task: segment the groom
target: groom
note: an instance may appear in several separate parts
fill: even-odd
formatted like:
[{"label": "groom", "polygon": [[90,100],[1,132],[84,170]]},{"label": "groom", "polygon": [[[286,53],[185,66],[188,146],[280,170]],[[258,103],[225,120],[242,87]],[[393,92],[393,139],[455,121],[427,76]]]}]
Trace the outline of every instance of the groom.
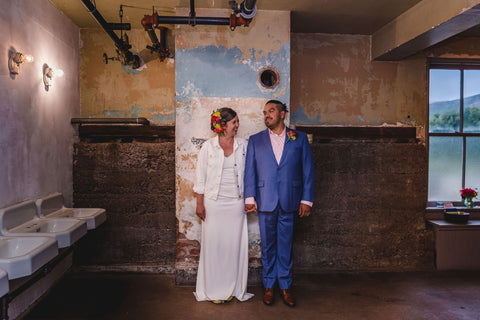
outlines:
[{"label": "groom", "polygon": [[284,121],[287,110],[286,105],[276,100],[269,100],[264,107],[264,122],[268,129],[251,136],[248,143],[245,168],[244,186],[245,194],[245,208],[246,212],[258,211],[262,248],[263,282],[265,288],[263,302],[267,305],[272,305],[274,298],[274,287],[277,280],[284,303],[291,307],[295,306],[296,302],[290,290],[292,282],[292,267],[293,263],[292,248],[294,225],[297,213],[300,217],[309,217],[313,201],[314,173],[313,158],[306,134],[286,127]]}]

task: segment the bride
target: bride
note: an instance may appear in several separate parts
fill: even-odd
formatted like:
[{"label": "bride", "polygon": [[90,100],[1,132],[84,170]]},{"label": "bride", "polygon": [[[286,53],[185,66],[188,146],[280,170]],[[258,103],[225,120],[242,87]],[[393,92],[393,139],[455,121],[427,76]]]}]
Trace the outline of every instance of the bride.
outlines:
[{"label": "bride", "polygon": [[230,108],[222,108],[213,112],[211,116],[211,129],[216,133],[215,137],[208,140],[204,143],[198,156],[194,189],[196,196],[196,213],[202,221],[202,231],[200,257],[197,276],[195,296],[198,301],[210,301],[217,304],[231,301],[234,297],[241,301],[247,300],[254,295],[247,292],[248,264],[248,241],[247,218],[244,210],[243,181],[247,141],[241,138],[236,137],[239,126],[239,120],[235,111]]}]

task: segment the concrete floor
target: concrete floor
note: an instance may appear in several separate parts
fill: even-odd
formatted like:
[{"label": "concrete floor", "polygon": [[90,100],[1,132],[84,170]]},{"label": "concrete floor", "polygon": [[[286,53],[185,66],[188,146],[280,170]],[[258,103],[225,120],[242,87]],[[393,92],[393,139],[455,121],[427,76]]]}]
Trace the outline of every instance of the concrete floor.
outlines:
[{"label": "concrete floor", "polygon": [[48,319],[76,320],[83,319],[133,319],[137,320],[162,319],[227,319],[231,320],[254,319],[371,319],[379,320],[400,319],[449,319],[480,319],[480,272],[415,272],[413,273],[368,273],[346,274],[302,275],[295,276],[294,292],[297,299],[297,307],[290,308],[283,304],[277,296],[274,306],[265,306],[262,302],[262,287],[249,288],[256,296],[249,301],[241,303],[237,301],[221,305],[214,305],[209,302],[196,302],[192,293],[194,287],[174,286],[174,275],[118,274],[84,273],[70,273],[37,305],[25,319],[31,320]]}]

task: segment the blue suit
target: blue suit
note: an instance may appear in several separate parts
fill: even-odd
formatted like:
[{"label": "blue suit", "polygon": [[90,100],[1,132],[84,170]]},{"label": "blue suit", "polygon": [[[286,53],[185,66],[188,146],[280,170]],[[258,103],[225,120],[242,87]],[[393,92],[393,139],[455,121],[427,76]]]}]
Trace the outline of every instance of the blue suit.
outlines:
[{"label": "blue suit", "polygon": [[251,136],[248,143],[245,168],[244,185],[244,198],[254,197],[257,203],[259,215],[259,221],[262,245],[263,283],[266,288],[272,288],[277,280],[281,289],[289,289],[292,281],[292,275],[291,271],[293,263],[292,248],[294,223],[298,212],[301,200],[313,202],[314,194],[314,169],[313,158],[306,134],[302,132],[286,128],[286,132],[295,132],[296,140],[285,137],[285,144],[280,162],[277,163],[270,140],[270,134],[268,129]]}]

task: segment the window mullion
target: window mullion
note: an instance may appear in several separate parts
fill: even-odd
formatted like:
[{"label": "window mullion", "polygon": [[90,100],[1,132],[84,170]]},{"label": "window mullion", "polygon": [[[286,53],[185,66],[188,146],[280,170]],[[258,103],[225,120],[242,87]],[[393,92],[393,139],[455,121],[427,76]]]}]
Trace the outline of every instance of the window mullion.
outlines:
[{"label": "window mullion", "polygon": [[464,122],[464,69],[461,69],[460,84],[460,115],[459,132],[461,133],[462,137],[462,189],[465,188],[465,184],[466,168],[466,137],[464,134],[464,130],[463,126]]}]

